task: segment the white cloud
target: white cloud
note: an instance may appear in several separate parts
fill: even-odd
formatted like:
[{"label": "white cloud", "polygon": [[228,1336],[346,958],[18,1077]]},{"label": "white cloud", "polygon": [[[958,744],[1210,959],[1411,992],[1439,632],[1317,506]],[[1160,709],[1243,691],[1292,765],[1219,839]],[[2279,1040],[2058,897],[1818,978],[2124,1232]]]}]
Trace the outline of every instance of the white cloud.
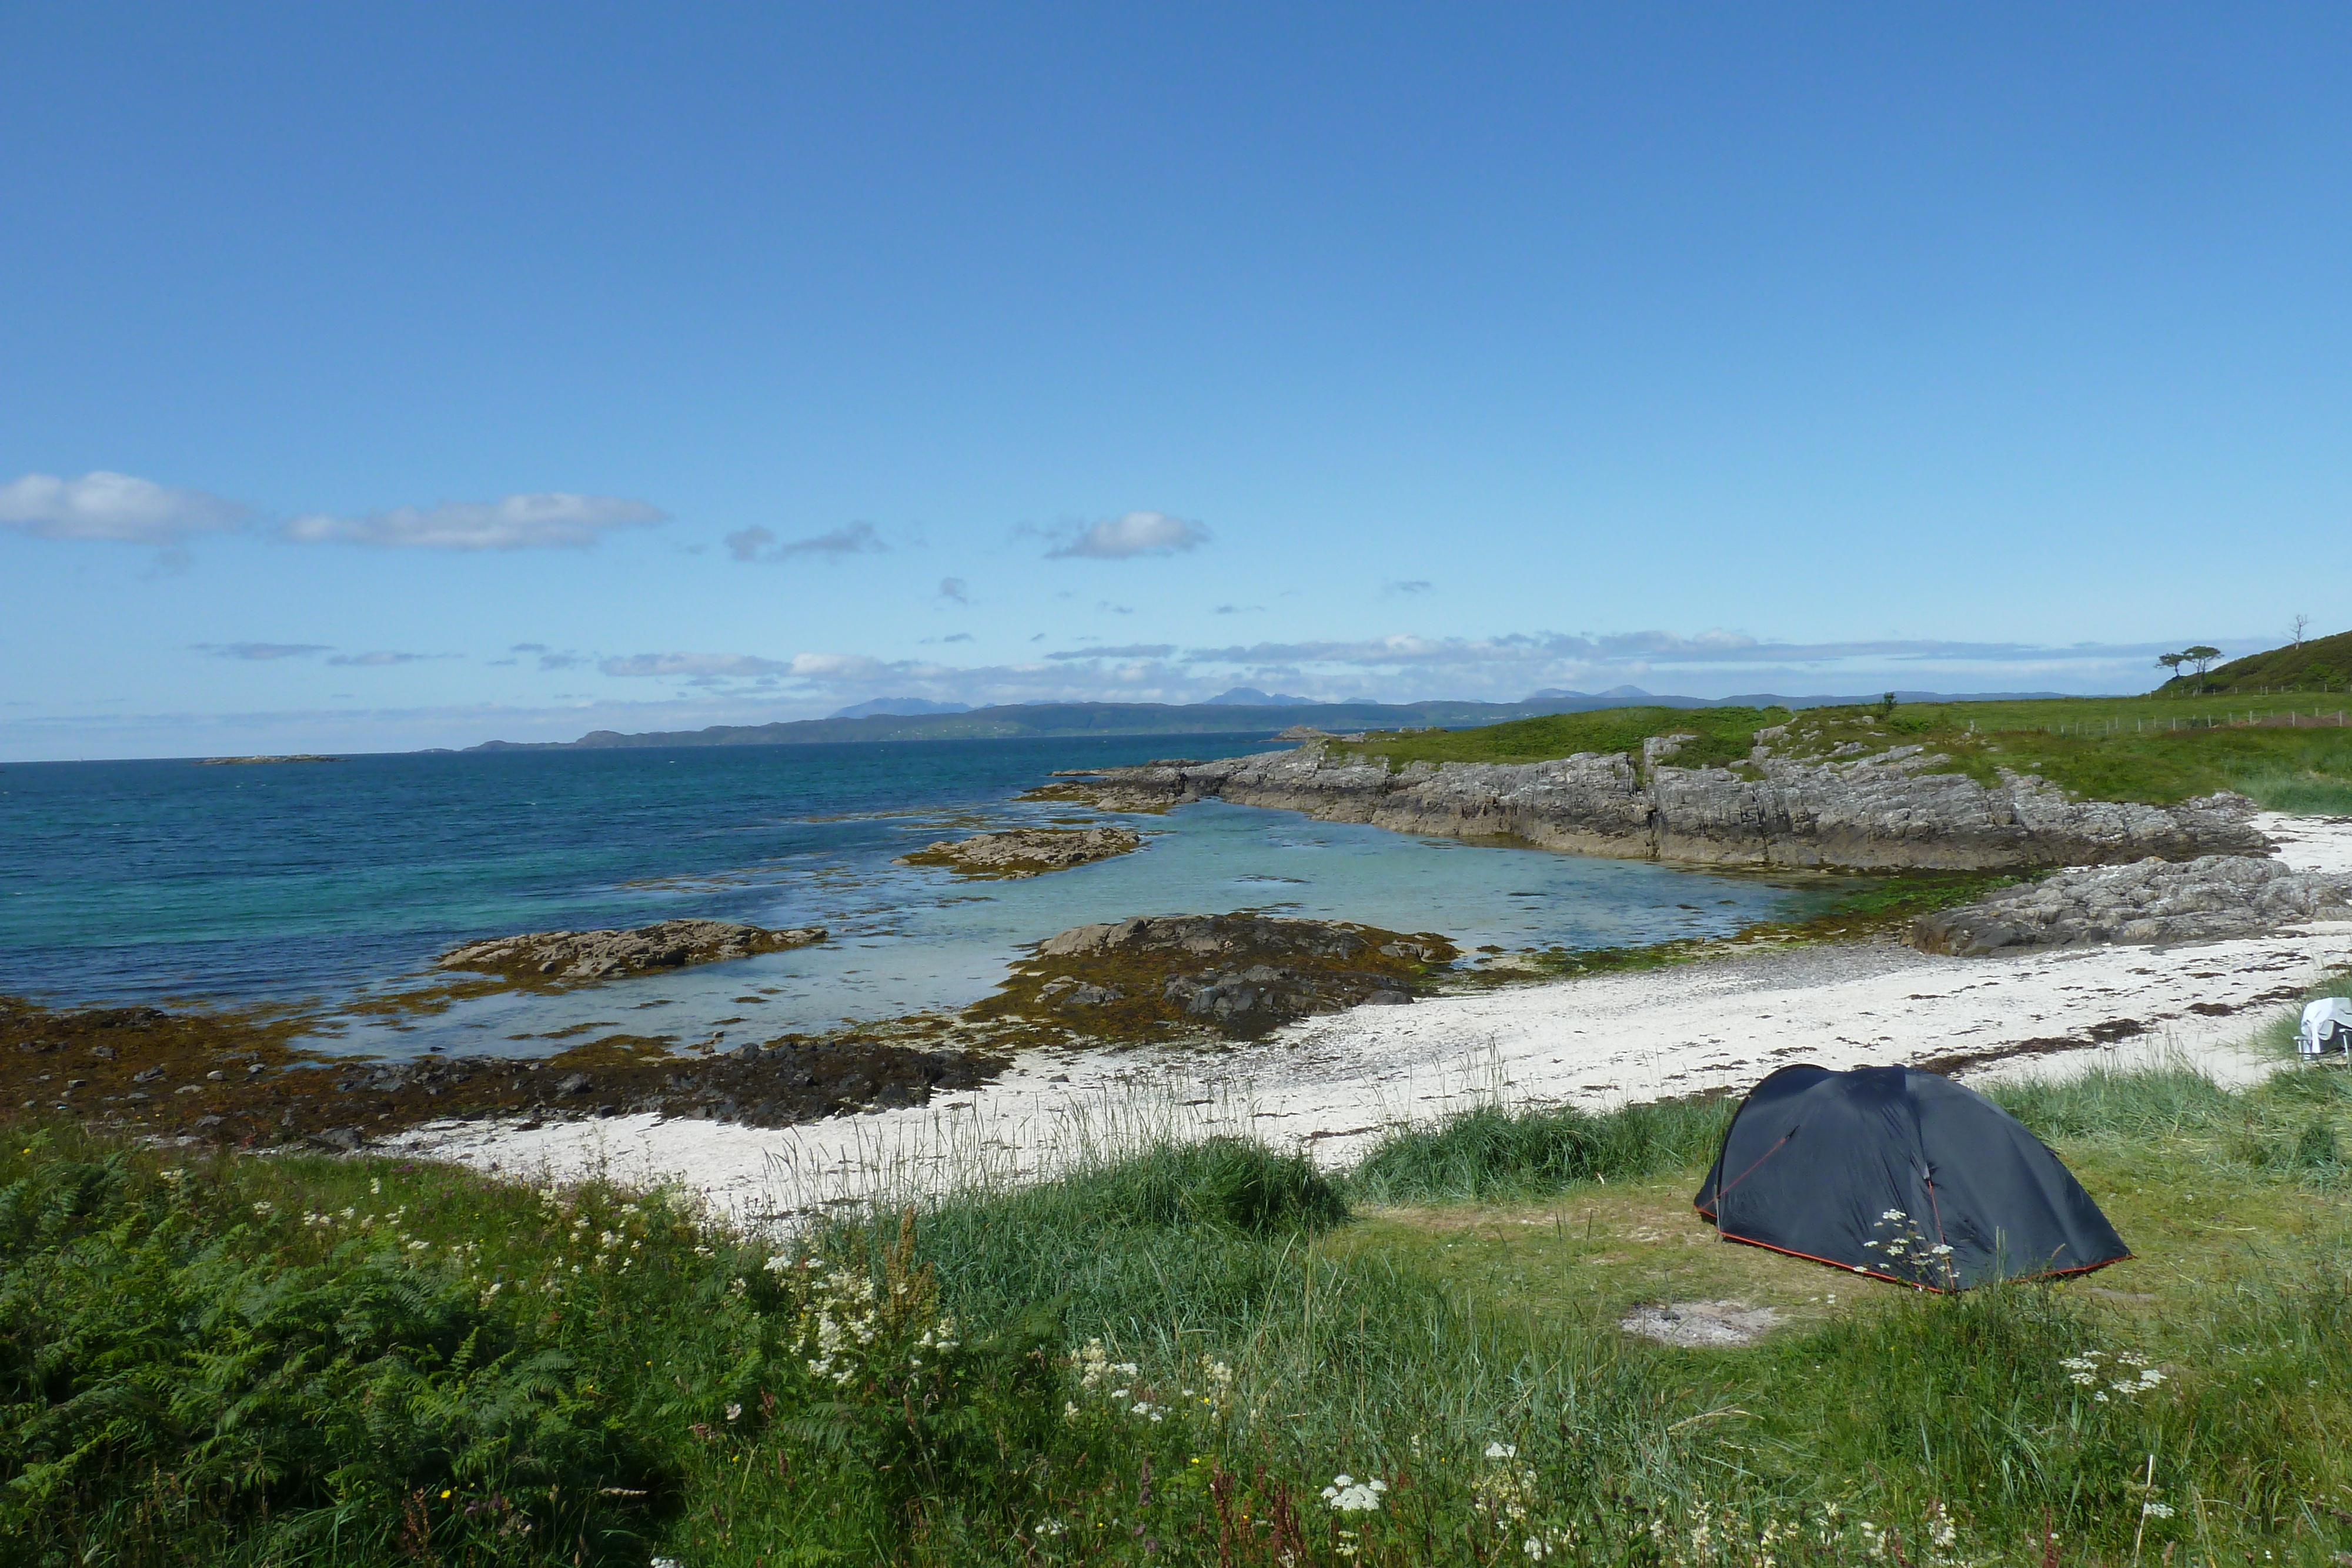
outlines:
[{"label": "white cloud", "polygon": [[376,651],[357,654],[335,654],[325,661],[331,665],[363,666],[384,666],[452,656],[391,651]]},{"label": "white cloud", "polygon": [[1131,511],[1117,517],[1101,519],[1078,531],[1064,533],[1064,543],[1048,552],[1049,558],[1126,559],[1145,556],[1165,556],[1191,550],[1210,540],[1209,531],[1200,523],[1153,511]]},{"label": "white cloud", "polygon": [[[751,676],[789,673],[790,664],[750,655],[673,653],[643,654],[603,659],[598,667],[604,675],[623,677],[692,677]],[[549,667],[543,654],[541,667]]]},{"label": "white cloud", "polygon": [[293,644],[249,642],[240,642],[224,644],[196,644],[196,650],[222,657],[260,662],[303,657],[330,651],[332,645],[312,644]]},{"label": "white cloud", "polygon": [[167,487],[131,476],[95,470],[75,480],[31,473],[0,487],[0,525],[39,537],[64,539],[97,539],[160,547],[172,546],[193,533],[235,528],[247,517],[247,507],[205,492]]},{"label": "white cloud", "polygon": [[512,495],[490,503],[446,502],[430,507],[400,507],[352,518],[316,513],[299,517],[285,526],[284,536],[299,542],[343,542],[373,546],[467,550],[590,547],[615,528],[657,525],[668,519],[661,510],[641,500],[557,493]]},{"label": "white cloud", "polygon": [[801,555],[816,555],[837,560],[847,556],[863,553],[887,553],[889,548],[871,523],[860,521],[810,538],[779,544],[774,532],[758,525],[724,536],[732,559],[740,562],[777,561]]}]

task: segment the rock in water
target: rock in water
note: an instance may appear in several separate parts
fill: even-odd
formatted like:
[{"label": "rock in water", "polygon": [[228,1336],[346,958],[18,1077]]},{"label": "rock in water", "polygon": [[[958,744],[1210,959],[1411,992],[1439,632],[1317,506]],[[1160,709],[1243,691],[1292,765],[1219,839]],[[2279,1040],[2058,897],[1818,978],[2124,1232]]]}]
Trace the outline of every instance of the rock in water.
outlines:
[{"label": "rock in water", "polygon": [[1171,1024],[1204,1027],[1232,1038],[1254,1038],[1295,1019],[1364,1004],[1407,1004],[1428,969],[1454,960],[1458,951],[1442,936],[1400,934],[1355,924],[1239,915],[1150,916],[1072,928],[1041,944],[1000,996],[974,1009],[984,1017],[1012,1013],[1052,1015],[1097,1034],[1118,1035]]},{"label": "rock in water", "polygon": [[2177,863],[2152,858],[2126,866],[2072,871],[1998,892],[1966,906],[1923,915],[1915,921],[1908,941],[1922,951],[1968,956],[2006,949],[2124,943],[2168,944],[2263,936],[2310,920],[2352,920],[2352,879],[2295,872],[2273,861],[2215,855]]},{"label": "rock in water", "polygon": [[446,952],[434,961],[438,967],[488,972],[521,981],[603,979],[742,957],[811,945],[826,938],[824,928],[772,929],[712,920],[677,919],[633,929],[540,932],[470,943]]},{"label": "rock in water", "polygon": [[1081,829],[1019,829],[984,833],[961,840],[934,841],[917,852],[900,858],[898,863],[946,866],[966,876],[1014,879],[1029,877],[1129,852],[1140,846],[1140,835],[1116,825]]}]

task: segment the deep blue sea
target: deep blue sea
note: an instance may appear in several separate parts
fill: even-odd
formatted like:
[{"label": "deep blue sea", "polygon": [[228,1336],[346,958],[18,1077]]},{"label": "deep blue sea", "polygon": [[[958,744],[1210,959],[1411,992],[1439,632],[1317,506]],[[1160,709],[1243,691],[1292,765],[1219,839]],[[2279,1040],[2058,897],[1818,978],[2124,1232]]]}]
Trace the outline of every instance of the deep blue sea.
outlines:
[{"label": "deep blue sea", "polygon": [[[58,1004],[301,1002],[331,1021],[320,1044],[403,1054],[432,1048],[539,1052],[594,1028],[714,1043],[965,1005],[992,990],[1022,946],[1076,924],[1142,914],[1265,909],[1444,933],[1466,948],[1606,946],[1714,933],[1809,904],[1822,894],[1747,877],[1399,834],[1210,801],[1141,819],[1013,801],[1053,770],[1265,749],[1262,737],[1181,737],[361,756],[329,764],[205,767],[184,760],[9,765],[0,768],[0,990]],[[632,925],[681,915],[829,928],[835,940],[819,947],[586,988],[560,997],[499,996],[393,1019],[336,1015],[342,1004],[432,983],[431,957],[462,940],[530,930]],[[1140,852],[1024,882],[970,882],[891,860],[938,838],[1021,823],[1123,821],[1148,835]]]}]

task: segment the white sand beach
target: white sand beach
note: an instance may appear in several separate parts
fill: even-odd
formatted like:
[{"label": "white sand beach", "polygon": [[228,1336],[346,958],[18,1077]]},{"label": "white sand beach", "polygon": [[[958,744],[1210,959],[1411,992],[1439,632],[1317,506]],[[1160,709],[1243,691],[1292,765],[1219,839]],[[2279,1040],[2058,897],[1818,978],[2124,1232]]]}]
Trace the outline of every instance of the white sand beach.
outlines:
[{"label": "white sand beach", "polygon": [[[2352,964],[2352,923],[2324,923],[2269,937],[2164,948],[2116,946],[1960,958],[1927,956],[1892,942],[1746,951],[1656,970],[1520,986],[1309,1019],[1244,1047],[1176,1054],[1133,1048],[1033,1053],[992,1085],[916,1107],[773,1130],[638,1114],[523,1129],[484,1123],[432,1124],[393,1141],[393,1148],[507,1172],[571,1178],[601,1169],[628,1180],[678,1180],[744,1223],[782,1222],[829,1202],[1049,1173],[1057,1164],[1153,1136],[1248,1132],[1342,1166],[1381,1132],[1487,1102],[1604,1106],[1717,1088],[1743,1088],[1781,1065],[1808,1061],[1834,1068],[1901,1061],[1937,1063],[1971,1082],[2179,1059],[2226,1082],[2247,1082],[2279,1065],[2244,1043],[2311,986]],[[2258,821],[2292,868],[2352,873],[2352,820],[2265,816]]]}]

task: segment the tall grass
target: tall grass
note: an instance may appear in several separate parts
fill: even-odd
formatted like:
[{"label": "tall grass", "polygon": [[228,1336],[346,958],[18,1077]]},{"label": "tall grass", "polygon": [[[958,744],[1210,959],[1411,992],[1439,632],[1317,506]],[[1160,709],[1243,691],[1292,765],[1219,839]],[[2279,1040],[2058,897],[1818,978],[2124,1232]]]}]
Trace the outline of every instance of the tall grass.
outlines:
[{"label": "tall grass", "polygon": [[1727,1097],[1664,1100],[1593,1114],[1569,1106],[1509,1112],[1482,1106],[1436,1127],[1397,1132],[1376,1146],[1351,1174],[1350,1191],[1370,1203],[1402,1203],[1453,1199],[1491,1199],[1534,1196],[1578,1182],[1647,1176],[1711,1161],[1738,1105]]},{"label": "tall grass", "polygon": [[2232,786],[2268,810],[2296,814],[2331,816],[2352,815],[2352,779],[2310,768],[2300,768],[2273,767],[2249,769],[2233,777]]}]

